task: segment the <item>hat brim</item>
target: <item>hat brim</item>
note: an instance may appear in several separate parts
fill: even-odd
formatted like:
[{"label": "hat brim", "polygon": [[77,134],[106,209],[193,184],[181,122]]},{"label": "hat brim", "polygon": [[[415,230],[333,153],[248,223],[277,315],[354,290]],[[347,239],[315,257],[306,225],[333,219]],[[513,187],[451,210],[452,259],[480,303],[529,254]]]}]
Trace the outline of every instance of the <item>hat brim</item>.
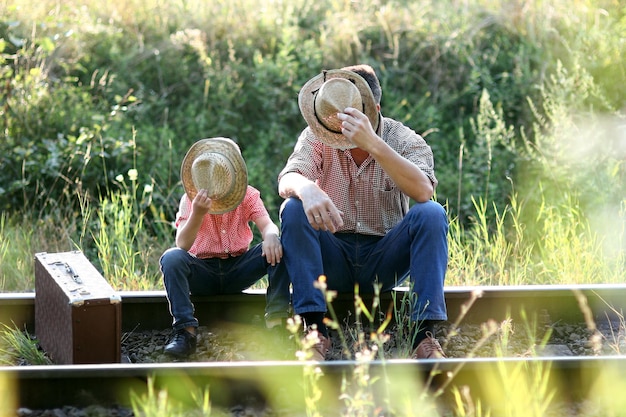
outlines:
[{"label": "hat brim", "polygon": [[192,177],[192,166],[195,159],[200,155],[204,153],[216,153],[221,154],[228,158],[233,165],[235,181],[231,191],[221,198],[212,200],[211,207],[208,212],[212,214],[222,214],[233,210],[239,205],[245,196],[248,184],[248,174],[245,162],[239,150],[234,142],[227,138],[218,137],[216,138],[209,138],[200,140],[193,144],[187,152],[181,165],[181,181],[186,193],[191,201],[198,193]]},{"label": "hat brim", "polygon": [[347,79],[354,83],[361,95],[363,106],[361,110],[368,118],[373,128],[377,131],[379,126],[379,114],[376,101],[370,88],[365,79],[353,71],[343,70],[327,70],[309,80],[301,89],[298,98],[298,102],[301,113],[310,128],[318,140],[334,148],[343,149],[351,149],[356,147],[341,133],[334,132],[326,128],[318,119],[315,114],[314,105],[316,93],[327,80],[335,78],[342,78]]}]

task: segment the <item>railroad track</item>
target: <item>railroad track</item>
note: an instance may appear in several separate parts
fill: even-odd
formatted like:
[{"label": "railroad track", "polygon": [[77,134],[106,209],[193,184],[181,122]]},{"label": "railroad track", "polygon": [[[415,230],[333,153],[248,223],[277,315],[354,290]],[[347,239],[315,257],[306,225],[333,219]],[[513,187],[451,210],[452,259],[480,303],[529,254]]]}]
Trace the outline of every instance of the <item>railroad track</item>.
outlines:
[{"label": "railroad track", "polygon": [[[187,403],[191,402],[190,393],[198,389],[208,389],[213,406],[226,408],[243,404],[282,410],[303,410],[311,363],[294,361],[236,362],[212,362],[141,364],[117,363],[113,364],[0,367],[0,388],[3,380],[13,390],[16,406],[38,409],[68,405],[81,406],[92,404],[129,404],[131,392],[139,395],[147,393],[149,380],[159,387],[167,387],[171,396]],[[421,389],[424,382],[432,390],[444,387],[444,394],[440,398],[447,398],[455,387],[468,387],[473,398],[481,398],[484,404],[497,409],[502,398],[492,392],[500,388],[493,382],[509,371],[513,374],[522,369],[524,373],[549,372],[550,385],[564,401],[583,401],[593,395],[594,389],[608,378],[625,378],[626,358],[618,355],[606,356],[578,357],[555,356],[499,358],[458,358],[432,361],[390,360],[368,362],[369,374],[380,377],[371,389],[378,395],[392,391],[392,398]],[[581,285],[575,286],[446,287],[446,299],[451,323],[462,315],[464,322],[480,323],[492,319],[499,322],[508,318],[516,319],[525,314],[540,313],[554,322],[579,322],[592,319],[596,322],[623,322],[623,311],[626,306],[626,285]],[[193,298],[201,324],[211,327],[226,322],[249,322],[251,317],[263,315],[265,298],[263,290],[252,290],[237,295]],[[164,291],[147,292],[122,292],[122,332],[169,328],[170,322]],[[330,361],[319,365],[321,373],[317,383],[322,389],[322,399],[316,403],[330,413],[341,408],[339,397],[343,377],[351,375],[359,364],[353,361]],[[36,334],[34,319],[35,293],[0,294],[0,323],[27,329],[32,334]],[[353,297],[339,297],[332,305],[342,318],[353,308]],[[381,298],[381,307],[400,300],[407,289],[398,288],[394,295],[386,294]]]}]

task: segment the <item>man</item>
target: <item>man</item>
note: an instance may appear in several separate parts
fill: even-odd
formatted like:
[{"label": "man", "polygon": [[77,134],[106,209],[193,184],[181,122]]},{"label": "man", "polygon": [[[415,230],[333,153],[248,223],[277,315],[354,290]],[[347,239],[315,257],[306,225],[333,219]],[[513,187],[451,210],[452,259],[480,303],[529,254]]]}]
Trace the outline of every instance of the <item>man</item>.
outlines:
[{"label": "man", "polygon": [[[325,274],[328,288],[340,292],[353,292],[356,283],[363,292],[372,292],[375,285],[380,285],[382,291],[389,291],[410,276],[411,289],[418,296],[413,306],[411,318],[419,323],[412,358],[441,358],[446,356],[434,335],[434,324],[447,318],[443,287],[448,259],[447,239],[448,223],[446,213],[441,205],[432,200],[437,183],[432,152],[422,137],[398,121],[382,116],[380,112],[381,88],[374,70],[365,64],[323,72],[307,82],[299,92],[299,108],[308,125],[301,134],[284,168],[279,175],[279,194],[286,199],[281,208],[281,232],[285,263],[292,283],[292,300],[294,313],[301,316],[307,329],[317,329],[319,341],[314,348],[314,359],[323,360],[330,347],[328,331],[323,321],[326,309],[323,293],[314,287],[314,281]],[[416,202],[409,208],[410,198]]]},{"label": "man", "polygon": [[[196,351],[198,321],[194,316],[194,308],[189,295],[208,295],[238,293],[249,287],[267,274],[269,283],[267,292],[266,323],[268,327],[280,324],[289,315],[289,281],[284,266],[280,264],[283,254],[278,228],[271,219],[257,189],[248,184],[247,168],[238,146],[231,139],[219,137],[199,140],[191,146],[184,158],[181,168],[181,177],[185,192],[181,198],[176,220],[176,247],[168,249],[161,257],[160,264],[173,322],[174,335],[163,351],[177,358],[185,358]],[[263,241],[249,249],[253,236],[250,226],[251,222],[255,223],[261,234]]]}]

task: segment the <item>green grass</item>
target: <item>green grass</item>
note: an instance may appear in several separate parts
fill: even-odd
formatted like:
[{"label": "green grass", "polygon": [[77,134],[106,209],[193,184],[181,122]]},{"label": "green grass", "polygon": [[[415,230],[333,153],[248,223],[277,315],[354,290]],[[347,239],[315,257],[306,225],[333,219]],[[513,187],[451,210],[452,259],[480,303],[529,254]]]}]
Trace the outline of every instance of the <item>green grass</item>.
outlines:
[{"label": "green grass", "polygon": [[[449,267],[445,285],[498,285],[622,283],[626,281],[625,265],[626,253],[618,248],[623,247],[624,210],[614,215],[616,229],[603,235],[593,228],[589,219],[576,209],[576,202],[572,201],[570,206],[549,206],[546,195],[540,210],[534,213],[535,224],[522,223],[522,217],[528,217],[527,209],[513,196],[510,205],[500,210],[479,199],[475,201],[475,212],[469,225],[461,225],[457,219],[452,219],[449,235]],[[158,256],[173,243],[161,239],[142,229],[142,219],[133,210],[133,194],[120,191],[101,203],[93,224],[95,231],[91,231],[96,251],[86,254],[94,264],[100,265],[104,275],[117,290],[145,290],[162,288],[158,266]],[[0,288],[3,292],[32,291],[34,287],[33,254],[42,251],[68,251],[81,247],[67,236],[69,230],[79,230],[82,226],[74,224],[74,219],[65,219],[38,221],[34,224],[24,223],[23,217],[10,217],[5,214],[0,219]],[[494,226],[488,222],[490,217],[496,220]],[[534,230],[540,230],[540,240]]]},{"label": "green grass", "polygon": [[0,292],[34,292],[34,254],[40,252],[51,252],[74,249],[69,238],[72,226],[72,220],[64,220],[58,223],[52,218],[37,219],[32,217],[2,213],[0,217]]},{"label": "green grass", "polygon": [[18,363],[22,365],[49,365],[53,362],[39,348],[37,341],[26,332],[16,327],[10,327],[3,324],[3,328],[0,332],[0,365],[14,365]]}]

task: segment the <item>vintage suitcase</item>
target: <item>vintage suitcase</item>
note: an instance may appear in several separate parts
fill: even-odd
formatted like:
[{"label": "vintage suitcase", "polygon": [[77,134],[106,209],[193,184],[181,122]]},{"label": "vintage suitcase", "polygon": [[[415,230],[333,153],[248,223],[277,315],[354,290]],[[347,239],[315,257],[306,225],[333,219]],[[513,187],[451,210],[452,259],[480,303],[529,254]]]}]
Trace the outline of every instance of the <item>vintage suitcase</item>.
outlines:
[{"label": "vintage suitcase", "polygon": [[56,364],[76,364],[119,363],[121,358],[121,297],[113,289],[98,271],[80,251],[57,253],[35,253],[35,333],[41,346]]}]

